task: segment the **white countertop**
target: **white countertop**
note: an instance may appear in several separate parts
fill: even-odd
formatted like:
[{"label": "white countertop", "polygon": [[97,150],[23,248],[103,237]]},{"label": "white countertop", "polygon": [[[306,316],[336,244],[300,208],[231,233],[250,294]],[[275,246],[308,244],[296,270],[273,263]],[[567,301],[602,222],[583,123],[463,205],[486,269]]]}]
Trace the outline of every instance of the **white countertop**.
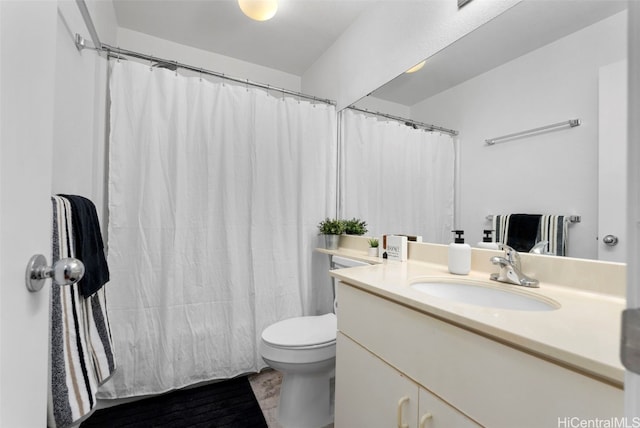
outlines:
[{"label": "white countertop", "polygon": [[[469,275],[451,275],[446,266],[418,261],[397,262],[368,257],[361,252],[349,250],[328,251],[318,250],[327,254],[333,254],[378,263],[373,265],[332,271],[331,275],[347,283],[379,296],[483,335],[621,387],[624,379],[624,369],[619,358],[621,314],[625,307],[625,299],[610,295],[583,291],[546,282],[540,282],[540,288],[532,289],[490,281],[487,272],[471,271]],[[435,277],[482,281],[488,285],[527,294],[532,294],[556,301],[561,307],[551,311],[528,311],[488,308],[430,296],[410,287],[412,283]]]}]

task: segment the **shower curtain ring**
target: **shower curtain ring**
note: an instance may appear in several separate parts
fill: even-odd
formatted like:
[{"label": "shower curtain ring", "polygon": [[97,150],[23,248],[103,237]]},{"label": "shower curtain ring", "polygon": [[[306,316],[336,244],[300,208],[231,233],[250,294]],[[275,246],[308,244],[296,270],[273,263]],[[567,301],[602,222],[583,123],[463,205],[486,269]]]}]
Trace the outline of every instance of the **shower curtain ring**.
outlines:
[{"label": "shower curtain ring", "polygon": [[246,83],[245,88],[246,88],[246,92],[250,92],[248,90],[249,83],[249,79],[246,79]]},{"label": "shower curtain ring", "polygon": [[267,86],[267,96],[271,95],[270,94],[270,86],[269,84],[265,85]]},{"label": "shower curtain ring", "polygon": [[120,63],[121,53],[121,49],[118,45],[117,50],[117,62]]},{"label": "shower curtain ring", "polygon": [[199,74],[199,81],[202,82],[202,78],[203,68],[201,68]]},{"label": "shower curtain ring", "polygon": [[154,58],[151,54],[150,59],[150,63],[149,70],[152,71],[153,71],[153,62]]}]

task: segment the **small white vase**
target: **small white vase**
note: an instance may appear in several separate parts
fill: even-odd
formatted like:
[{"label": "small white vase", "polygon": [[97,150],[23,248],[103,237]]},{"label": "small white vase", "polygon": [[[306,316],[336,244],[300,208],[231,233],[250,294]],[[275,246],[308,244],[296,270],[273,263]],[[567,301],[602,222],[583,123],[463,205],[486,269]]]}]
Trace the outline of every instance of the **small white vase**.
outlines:
[{"label": "small white vase", "polygon": [[369,247],[368,250],[368,256],[375,257],[379,256],[378,255],[378,247]]}]

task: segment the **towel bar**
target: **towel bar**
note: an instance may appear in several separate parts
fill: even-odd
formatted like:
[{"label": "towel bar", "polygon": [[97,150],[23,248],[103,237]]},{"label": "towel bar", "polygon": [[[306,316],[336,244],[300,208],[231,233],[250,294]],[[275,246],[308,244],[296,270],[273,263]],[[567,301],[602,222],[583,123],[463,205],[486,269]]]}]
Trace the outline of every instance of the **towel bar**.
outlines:
[{"label": "towel bar", "polygon": [[[567,220],[571,223],[580,223],[581,221],[581,216],[577,215],[570,215],[572,216],[567,216]],[[494,216],[492,215],[487,215],[486,218],[487,221],[493,221]]]},{"label": "towel bar", "polygon": [[27,266],[26,273],[26,287],[31,292],[36,292],[41,290],[47,278],[53,278],[59,285],[70,285],[76,283],[83,277],[85,270],[84,265],[80,260],[73,258],[64,258],[59,260],[51,267],[47,266],[46,257],[40,254],[31,257]]},{"label": "towel bar", "polygon": [[570,119],[570,120],[527,130],[505,135],[498,137],[490,138],[485,140],[485,144],[491,146],[502,140],[510,140],[519,137],[523,136],[527,136],[549,130],[556,129],[560,127],[568,126],[572,128],[576,127],[581,125],[581,119]]}]

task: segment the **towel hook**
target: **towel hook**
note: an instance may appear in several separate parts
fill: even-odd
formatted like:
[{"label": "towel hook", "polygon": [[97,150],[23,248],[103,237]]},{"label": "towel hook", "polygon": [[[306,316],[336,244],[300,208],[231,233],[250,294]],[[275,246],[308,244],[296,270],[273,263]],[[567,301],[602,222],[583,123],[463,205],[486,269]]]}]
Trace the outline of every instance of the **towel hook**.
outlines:
[{"label": "towel hook", "polygon": [[51,267],[47,266],[47,262],[44,255],[39,254],[31,257],[27,266],[25,279],[27,289],[31,292],[36,292],[41,290],[47,278],[53,278],[59,285],[70,285],[76,283],[83,277],[85,270],[84,264],[80,260],[73,258],[64,258],[59,260]]}]

